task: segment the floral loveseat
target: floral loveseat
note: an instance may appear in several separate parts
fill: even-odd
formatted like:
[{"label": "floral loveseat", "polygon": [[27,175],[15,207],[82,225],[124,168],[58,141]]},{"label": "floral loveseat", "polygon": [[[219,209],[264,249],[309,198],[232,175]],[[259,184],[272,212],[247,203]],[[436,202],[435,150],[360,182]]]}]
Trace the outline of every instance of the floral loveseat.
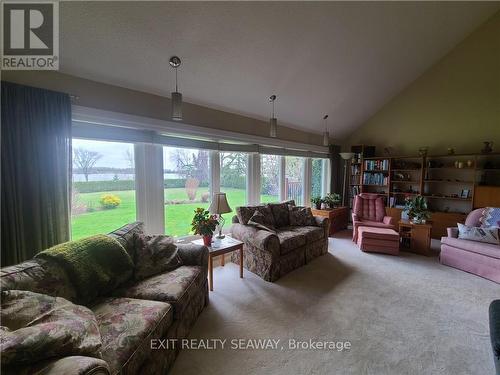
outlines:
[{"label": "floral loveseat", "polygon": [[[244,243],[244,267],[267,281],[275,281],[284,275],[304,265],[311,260],[328,252],[328,242],[329,220],[323,217],[313,217],[309,208],[296,207],[294,200],[286,202],[237,207],[237,215],[233,217],[231,231],[231,235]],[[265,222],[262,226],[249,223],[256,211]],[[239,263],[239,253],[232,254],[232,261]],[[291,211],[296,208],[296,212]]]},{"label": "floral loveseat", "polygon": [[[174,347],[166,348],[156,344],[157,350],[152,349],[152,339],[181,339],[185,337],[208,301],[207,269],[208,259],[208,250],[205,246],[187,245],[178,245],[176,254],[180,257],[182,265],[167,272],[160,273],[137,282],[133,277],[127,277],[116,289],[108,291],[89,291],[98,296],[90,301],[82,301],[67,272],[56,263],[38,257],[14,266],[2,268],[0,276],[2,293],[2,309],[7,298],[17,293],[30,293],[36,295],[37,301],[19,311],[38,308],[41,303],[50,303],[63,301],[72,306],[78,319],[94,319],[98,328],[94,332],[86,328],[88,334],[97,334],[99,350],[95,355],[85,355],[55,356],[36,362],[24,365],[2,366],[2,374],[27,374],[40,373],[53,375],[84,374],[164,374],[171,366],[180,348],[180,341]],[[119,242],[118,246],[129,254],[133,252],[135,234],[142,232],[142,223],[132,223],[108,234]],[[13,314],[4,320],[15,321],[17,317]],[[38,339],[36,333],[33,338]]]}]

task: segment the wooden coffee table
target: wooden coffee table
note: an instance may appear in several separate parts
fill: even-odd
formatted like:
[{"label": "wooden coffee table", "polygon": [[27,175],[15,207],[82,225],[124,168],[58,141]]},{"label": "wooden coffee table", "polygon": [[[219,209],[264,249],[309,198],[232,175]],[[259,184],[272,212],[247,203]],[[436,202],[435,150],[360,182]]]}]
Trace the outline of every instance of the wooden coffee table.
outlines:
[{"label": "wooden coffee table", "polygon": [[[212,246],[208,247],[209,251],[209,262],[208,266],[209,270],[209,285],[210,291],[213,291],[213,258],[221,255],[221,264],[223,267],[225,263],[224,259],[224,255],[231,252],[239,250],[240,252],[240,278],[243,278],[243,242],[239,241],[227,235],[224,239],[220,240],[220,245],[216,247],[214,246],[217,242],[212,242]],[[194,244],[199,245],[203,245],[203,239],[199,239],[191,242]]]}]

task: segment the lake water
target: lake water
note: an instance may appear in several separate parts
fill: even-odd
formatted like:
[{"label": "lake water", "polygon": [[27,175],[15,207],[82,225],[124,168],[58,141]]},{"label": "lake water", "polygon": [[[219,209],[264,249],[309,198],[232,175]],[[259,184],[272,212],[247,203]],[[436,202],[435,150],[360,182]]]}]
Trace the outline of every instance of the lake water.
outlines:
[{"label": "lake water", "polygon": [[[118,173],[106,173],[102,174],[89,174],[89,181],[111,181],[117,176],[119,180],[134,180],[134,174]],[[73,181],[76,182],[85,181],[85,174],[75,173],[73,175]],[[175,179],[182,178],[182,176],[178,174],[174,173],[164,173],[164,179]]]}]

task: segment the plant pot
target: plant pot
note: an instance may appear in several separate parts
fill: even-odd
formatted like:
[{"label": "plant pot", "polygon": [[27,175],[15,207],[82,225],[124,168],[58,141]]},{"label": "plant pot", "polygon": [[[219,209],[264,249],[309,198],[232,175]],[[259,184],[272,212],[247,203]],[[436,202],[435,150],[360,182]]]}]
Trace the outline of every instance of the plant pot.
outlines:
[{"label": "plant pot", "polygon": [[212,235],[204,235],[203,238],[203,242],[205,246],[210,247],[212,243]]},{"label": "plant pot", "polygon": [[319,210],[321,209],[322,205],[321,201],[320,203],[316,203],[315,206],[316,209]]}]

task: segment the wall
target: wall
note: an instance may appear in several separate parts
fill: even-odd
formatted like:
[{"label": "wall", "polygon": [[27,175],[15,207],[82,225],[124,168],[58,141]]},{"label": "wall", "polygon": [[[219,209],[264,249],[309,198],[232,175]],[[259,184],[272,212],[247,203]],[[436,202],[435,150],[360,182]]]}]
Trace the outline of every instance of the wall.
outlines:
[{"label": "wall", "polygon": [[482,141],[493,141],[496,151],[500,150],[500,11],[458,45],[437,63],[384,106],[358,129],[351,134],[343,143],[345,149],[354,144],[365,144],[377,146],[377,154],[383,154],[383,147],[394,147],[393,155],[416,154],[419,147],[428,146],[431,154],[444,154],[448,147],[454,147],[457,153],[478,152],[483,146]]},{"label": "wall", "polygon": [[[80,97],[74,104],[83,106],[164,120],[170,120],[170,99],[168,98],[93,81],[53,71],[2,71],[2,80],[68,93]],[[183,102],[183,121],[178,122],[181,127],[182,123],[241,133],[243,142],[245,134],[269,137],[269,123],[251,118],[185,102]],[[278,137],[284,140],[317,145],[322,145],[322,135],[311,133],[285,127],[278,127]]]}]

